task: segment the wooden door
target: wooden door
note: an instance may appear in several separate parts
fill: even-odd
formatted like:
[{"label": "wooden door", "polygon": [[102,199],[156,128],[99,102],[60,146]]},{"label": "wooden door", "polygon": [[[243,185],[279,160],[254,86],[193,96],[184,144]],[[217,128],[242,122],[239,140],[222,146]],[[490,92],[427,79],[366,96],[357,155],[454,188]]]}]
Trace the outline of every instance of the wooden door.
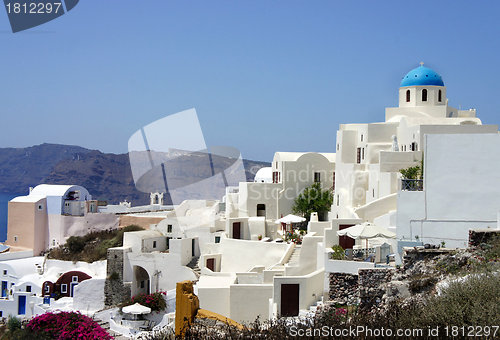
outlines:
[{"label": "wooden door", "polygon": [[206,267],[212,271],[215,272],[215,260],[214,258],[210,258],[206,260]]},{"label": "wooden door", "polygon": [[286,317],[294,316],[298,316],[299,312],[299,284],[281,284],[281,316]]},{"label": "wooden door", "polygon": [[[344,249],[352,249],[355,243],[355,240],[347,236],[339,236],[339,245]],[[339,230],[345,229],[352,226],[354,225],[339,225]]]},{"label": "wooden door", "polygon": [[233,225],[233,239],[240,239],[241,237],[241,222],[234,222]]}]

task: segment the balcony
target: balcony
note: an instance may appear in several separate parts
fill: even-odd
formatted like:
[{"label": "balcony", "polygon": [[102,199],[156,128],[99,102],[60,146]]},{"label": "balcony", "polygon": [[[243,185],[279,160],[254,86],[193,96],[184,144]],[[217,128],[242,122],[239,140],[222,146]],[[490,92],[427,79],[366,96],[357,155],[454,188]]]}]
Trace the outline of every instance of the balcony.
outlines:
[{"label": "balcony", "polygon": [[401,190],[404,191],[423,191],[423,180],[421,179],[402,179],[401,182]]}]

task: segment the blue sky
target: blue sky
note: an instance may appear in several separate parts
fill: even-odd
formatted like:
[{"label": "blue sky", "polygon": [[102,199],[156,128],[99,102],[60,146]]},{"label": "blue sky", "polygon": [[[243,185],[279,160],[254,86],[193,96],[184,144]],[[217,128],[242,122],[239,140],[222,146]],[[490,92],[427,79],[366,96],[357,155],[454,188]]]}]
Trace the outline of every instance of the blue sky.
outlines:
[{"label": "blue sky", "polygon": [[339,124],[383,121],[385,106],[397,106],[397,91],[401,78],[421,61],[443,76],[451,106],[476,109],[484,124],[499,124],[500,26],[498,19],[500,6],[495,2],[438,1],[276,1],[262,0],[248,1],[82,0],[72,11],[53,21],[25,32],[11,33],[6,13],[0,9],[0,106],[1,124],[0,147],[21,147],[45,142],[71,144],[117,153],[126,152],[128,138],[140,127],[165,116],[192,107],[196,108],[208,145],[229,145],[239,148],[245,158],[270,161],[275,151],[309,151],[334,152],[335,134]]}]

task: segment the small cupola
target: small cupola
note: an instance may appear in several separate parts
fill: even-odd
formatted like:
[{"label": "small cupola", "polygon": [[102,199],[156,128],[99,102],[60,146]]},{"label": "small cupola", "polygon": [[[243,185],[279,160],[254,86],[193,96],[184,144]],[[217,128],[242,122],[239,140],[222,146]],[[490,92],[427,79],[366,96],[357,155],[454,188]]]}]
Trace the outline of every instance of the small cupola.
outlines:
[{"label": "small cupola", "polygon": [[419,67],[413,69],[406,74],[401,81],[399,92],[399,107],[405,107],[426,106],[445,105],[446,103],[446,88],[441,76],[435,71],[425,66],[423,62],[421,62]]}]

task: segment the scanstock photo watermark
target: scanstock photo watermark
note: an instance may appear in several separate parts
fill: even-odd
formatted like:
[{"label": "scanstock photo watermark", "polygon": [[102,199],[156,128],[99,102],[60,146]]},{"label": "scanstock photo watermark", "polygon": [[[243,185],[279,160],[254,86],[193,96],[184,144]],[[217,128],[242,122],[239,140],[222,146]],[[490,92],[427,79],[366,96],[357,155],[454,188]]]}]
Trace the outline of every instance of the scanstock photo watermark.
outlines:
[{"label": "scanstock photo watermark", "polygon": [[79,0],[4,0],[4,5],[11,27],[13,33],[15,33],[36,27],[58,18],[71,10],[79,3]]},{"label": "scanstock photo watermark", "polygon": [[423,337],[427,338],[432,337],[455,337],[488,337],[495,338],[499,333],[499,326],[451,326],[419,328],[394,329],[388,328],[373,328],[361,326],[353,326],[342,328],[338,328],[326,326],[319,328],[299,328],[296,326],[291,326],[289,330],[289,335],[293,337],[336,337],[334,338],[357,337],[367,338],[375,337],[392,338],[390,337],[416,338]]}]

